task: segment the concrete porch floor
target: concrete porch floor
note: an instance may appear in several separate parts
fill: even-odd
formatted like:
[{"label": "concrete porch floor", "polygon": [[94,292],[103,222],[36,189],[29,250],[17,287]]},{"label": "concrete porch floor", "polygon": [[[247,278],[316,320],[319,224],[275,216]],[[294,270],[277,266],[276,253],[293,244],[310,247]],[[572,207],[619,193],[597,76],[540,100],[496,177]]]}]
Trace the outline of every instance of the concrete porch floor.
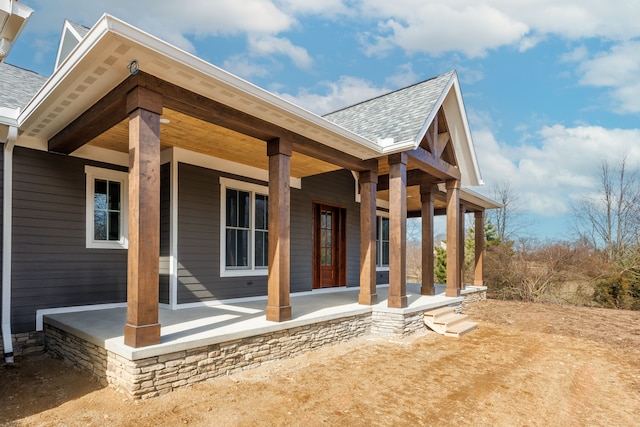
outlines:
[{"label": "concrete porch floor", "polygon": [[124,358],[133,361],[152,357],[274,332],[337,319],[369,313],[395,313],[404,315],[434,308],[462,303],[465,294],[478,292],[487,288],[468,286],[461,297],[445,297],[445,285],[437,285],[435,296],[421,296],[419,284],[407,284],[408,307],[404,309],[392,309],[387,307],[388,285],[377,286],[378,302],[374,307],[357,304],[359,288],[334,288],[291,294],[292,320],[278,323],[265,320],[266,297],[251,301],[236,302],[231,300],[221,304],[172,310],[165,308],[159,309],[159,322],[161,326],[161,344],[136,349],[123,344],[123,330],[126,319],[126,308],[119,308],[45,315],[44,323],[55,327]]}]

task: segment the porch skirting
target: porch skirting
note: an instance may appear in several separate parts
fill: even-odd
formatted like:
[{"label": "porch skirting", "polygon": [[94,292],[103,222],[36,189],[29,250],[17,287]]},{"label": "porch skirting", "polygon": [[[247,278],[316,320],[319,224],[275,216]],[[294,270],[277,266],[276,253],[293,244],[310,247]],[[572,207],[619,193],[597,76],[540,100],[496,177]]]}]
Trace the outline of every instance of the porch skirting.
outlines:
[{"label": "porch skirting", "polygon": [[327,345],[342,342],[368,334],[371,329],[371,318],[370,313],[356,316],[328,321],[257,336],[136,360],[129,360],[103,348],[49,325],[45,325],[46,344],[48,351],[78,367],[91,373],[98,377],[103,385],[109,384],[134,398],[141,399],[154,397],[191,384],[257,367],[266,362],[292,357]]},{"label": "porch skirting", "polygon": [[427,332],[423,319],[424,312],[441,306],[453,306],[460,309],[467,303],[486,299],[486,287],[470,287],[458,298],[448,298],[431,304],[424,304],[402,309],[387,308],[381,303],[365,312],[336,314],[333,319],[323,319],[303,325],[292,325],[280,324],[280,329],[240,338],[217,342],[177,351],[172,351],[147,357],[137,357],[127,358],[79,336],[73,329],[66,330],[61,324],[45,320],[44,329],[46,350],[69,363],[96,376],[103,385],[110,385],[135,399],[151,398],[188,385],[258,367],[264,363],[296,356],[329,345],[348,341],[366,335],[376,335],[402,337],[419,332]]}]

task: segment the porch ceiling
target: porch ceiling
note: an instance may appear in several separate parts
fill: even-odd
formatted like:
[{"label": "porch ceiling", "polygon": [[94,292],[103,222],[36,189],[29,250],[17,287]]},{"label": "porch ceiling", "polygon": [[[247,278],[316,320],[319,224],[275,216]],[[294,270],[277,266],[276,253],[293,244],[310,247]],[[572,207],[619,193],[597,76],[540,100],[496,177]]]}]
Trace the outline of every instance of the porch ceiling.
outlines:
[{"label": "porch ceiling", "polygon": [[[161,123],[160,132],[161,149],[172,147],[177,147],[205,155],[219,158],[262,169],[268,171],[268,160],[265,141],[222,126],[217,125],[165,107],[161,118],[168,120],[168,123]],[[89,141],[88,145],[99,147],[124,153],[128,153],[128,119],[124,119],[98,136]],[[291,160],[291,177],[300,178],[341,169],[340,167],[294,151]]]}]

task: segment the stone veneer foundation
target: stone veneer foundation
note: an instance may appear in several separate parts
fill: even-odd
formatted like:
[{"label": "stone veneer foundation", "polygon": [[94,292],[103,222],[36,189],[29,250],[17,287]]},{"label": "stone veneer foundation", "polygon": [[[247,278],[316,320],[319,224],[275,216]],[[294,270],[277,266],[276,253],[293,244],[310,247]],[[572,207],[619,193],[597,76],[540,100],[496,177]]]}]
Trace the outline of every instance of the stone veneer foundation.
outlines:
[{"label": "stone veneer foundation", "polygon": [[[263,363],[291,357],[329,345],[347,341],[367,334],[402,337],[427,330],[423,322],[423,313],[435,307],[422,307],[417,309],[385,309],[281,330],[269,333],[136,360],[130,360],[58,328],[45,323],[46,349],[58,357],[98,377],[104,386],[108,384],[136,399],[154,397],[191,384],[257,367]],[[469,303],[486,299],[486,288],[473,288],[462,293],[464,300],[453,305],[460,308]]]},{"label": "stone veneer foundation", "polygon": [[[44,332],[40,331],[33,331],[24,333],[12,334],[13,352],[14,356],[27,355],[39,353],[43,352],[45,349],[45,339]],[[0,357],[4,352],[4,342],[0,333]]]}]

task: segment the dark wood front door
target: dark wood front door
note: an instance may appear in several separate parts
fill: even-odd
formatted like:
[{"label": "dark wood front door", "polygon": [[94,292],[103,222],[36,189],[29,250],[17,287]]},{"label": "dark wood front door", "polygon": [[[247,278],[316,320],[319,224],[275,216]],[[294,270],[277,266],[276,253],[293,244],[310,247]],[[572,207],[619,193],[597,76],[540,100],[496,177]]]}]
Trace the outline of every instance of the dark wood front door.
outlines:
[{"label": "dark wood front door", "polygon": [[345,228],[346,214],[346,210],[339,207],[317,203],[314,203],[314,264],[313,269],[314,273],[313,288],[319,288],[341,286],[346,286],[346,270],[345,266],[346,256],[345,246],[346,238]]}]

